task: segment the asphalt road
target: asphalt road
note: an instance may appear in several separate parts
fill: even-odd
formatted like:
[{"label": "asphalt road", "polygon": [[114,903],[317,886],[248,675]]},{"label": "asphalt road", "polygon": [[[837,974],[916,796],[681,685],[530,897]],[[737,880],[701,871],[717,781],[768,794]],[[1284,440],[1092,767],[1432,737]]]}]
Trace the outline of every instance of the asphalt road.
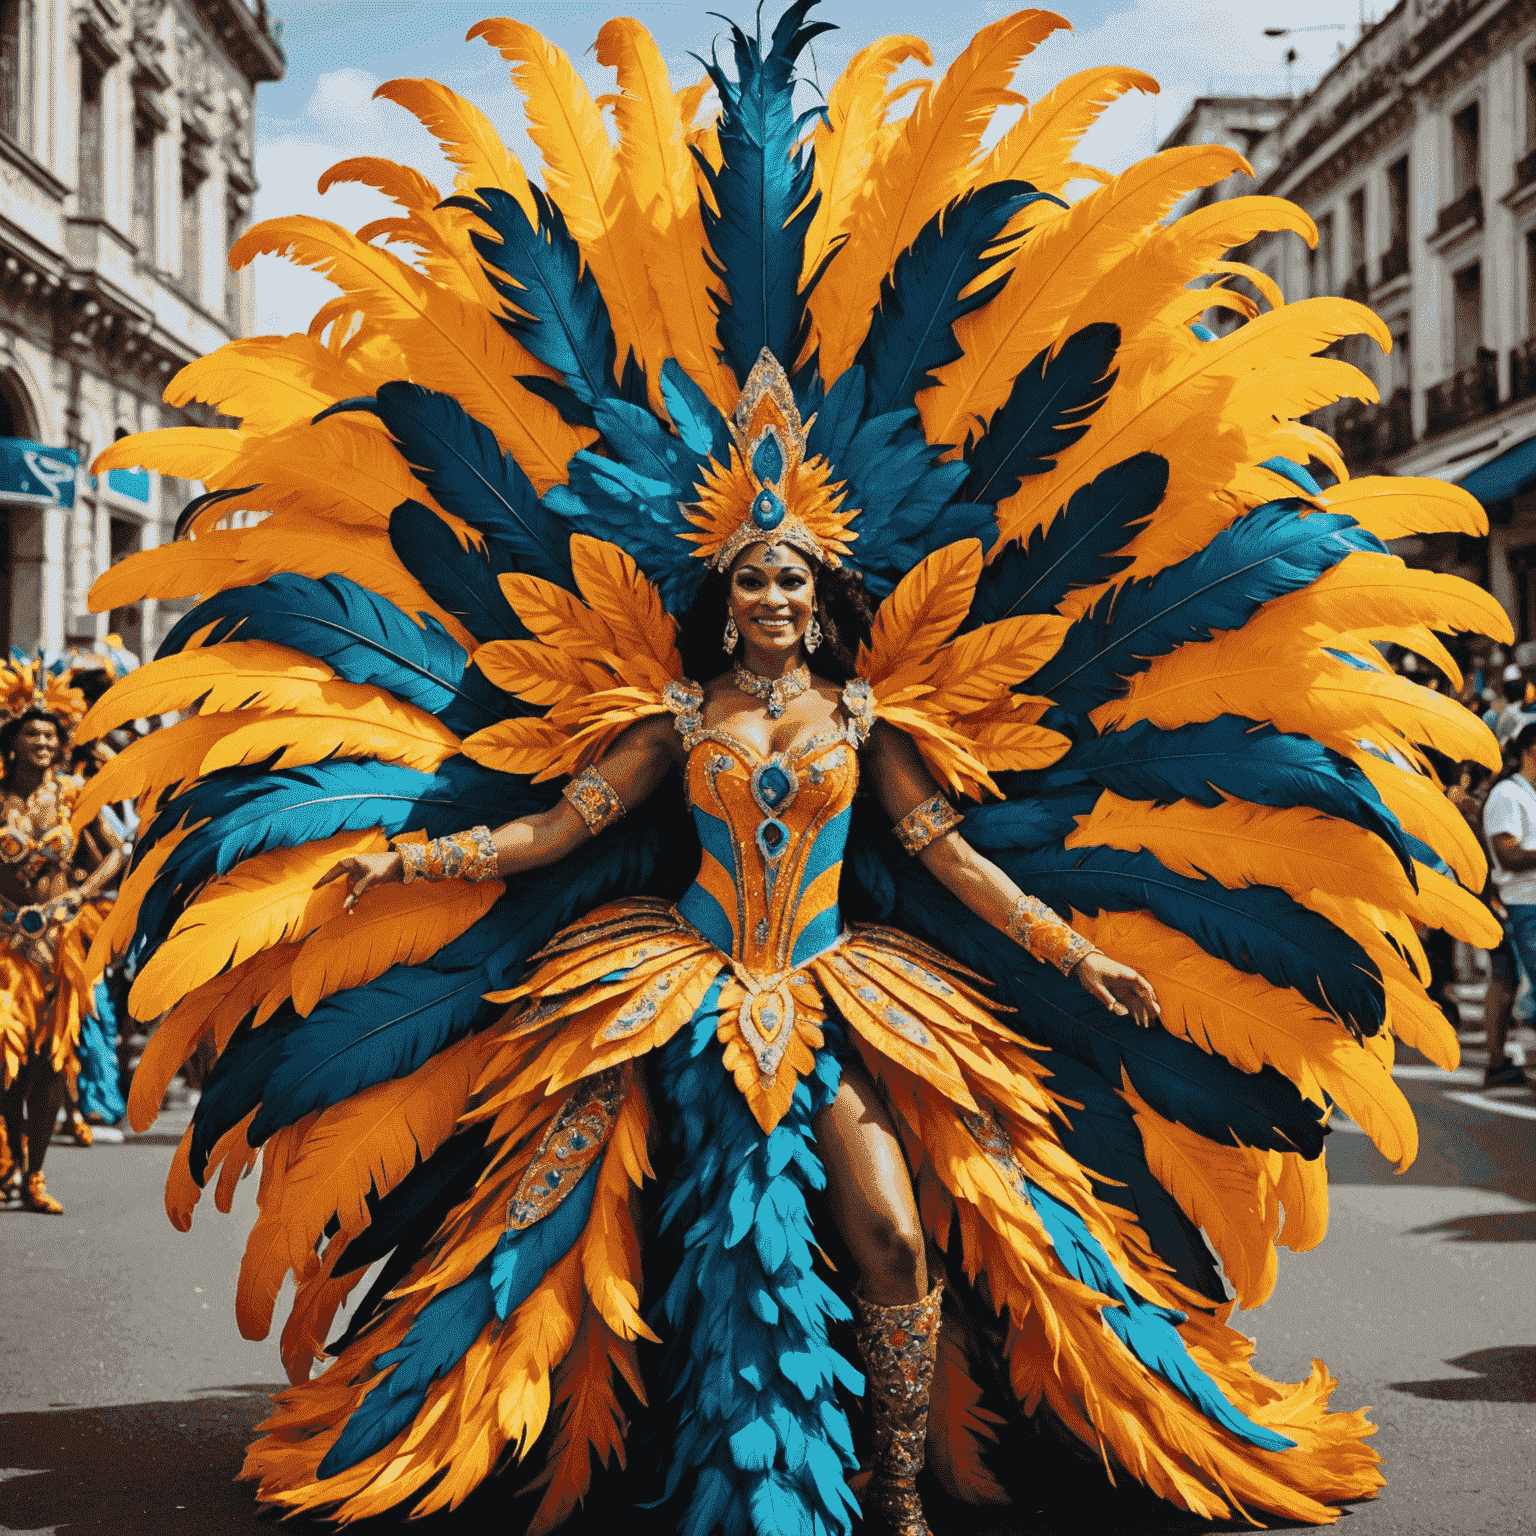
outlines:
[{"label": "asphalt road", "polygon": [[[1371,1405],[1389,1484],[1382,1497],[1344,1512],[1346,1536],[1504,1536],[1536,1528],[1536,1100],[1481,1095],[1476,1068],[1450,1077],[1424,1065],[1399,1069],[1420,1118],[1424,1145],[1416,1166],[1398,1178],[1362,1135],[1343,1128],[1327,1145],[1333,1188],[1331,1233],[1316,1253],[1282,1256],[1278,1294],[1264,1309],[1233,1320],[1257,1339],[1259,1366],[1281,1380],[1301,1379],[1319,1354],[1340,1378],[1335,1406]],[[168,1114],[152,1134],[84,1151],[60,1144],[49,1154],[48,1181],[67,1207],[63,1219],[0,1210],[0,1532],[70,1536],[319,1531],[257,1513],[246,1485],[234,1483],[248,1435],[281,1377],[274,1341],[248,1344],[235,1334],[233,1302],[240,1243],[254,1216],[254,1180],[241,1187],[231,1216],[219,1216],[206,1198],[189,1235],[170,1228],[159,1203],[163,1174],[186,1117]],[[1172,1536],[1247,1525],[1204,1526],[1133,1496],[1044,1488],[1041,1508],[1014,1519],[935,1523],[936,1530]],[[418,1533],[479,1529],[497,1510],[485,1505],[458,1520],[386,1527]]]}]

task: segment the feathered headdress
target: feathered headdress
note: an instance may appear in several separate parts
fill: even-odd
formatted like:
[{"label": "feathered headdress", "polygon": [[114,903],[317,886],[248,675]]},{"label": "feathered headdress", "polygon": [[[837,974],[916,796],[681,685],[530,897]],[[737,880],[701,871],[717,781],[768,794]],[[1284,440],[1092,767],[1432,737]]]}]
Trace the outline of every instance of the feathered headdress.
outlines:
[{"label": "feathered headdress", "polygon": [[72,668],[68,657],[49,662],[41,653],[31,657],[13,649],[10,657],[0,665],[0,713],[13,722],[30,711],[42,711],[62,722],[71,736],[85,714],[88,706],[85,696],[72,682]]}]

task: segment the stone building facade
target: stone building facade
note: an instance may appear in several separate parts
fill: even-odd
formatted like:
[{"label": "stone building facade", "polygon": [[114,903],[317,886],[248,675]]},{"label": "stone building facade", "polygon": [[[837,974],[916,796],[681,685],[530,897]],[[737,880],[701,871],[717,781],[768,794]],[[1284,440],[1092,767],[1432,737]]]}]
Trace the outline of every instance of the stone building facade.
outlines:
[{"label": "stone building facade", "polygon": [[1210,98],[1196,103],[1167,143],[1227,141],[1247,152],[1257,175],[1214,190],[1218,197],[1256,191],[1286,197],[1305,208],[1319,227],[1315,250],[1291,234],[1263,237],[1238,255],[1276,279],[1288,298],[1333,294],[1362,300],[1378,313],[1394,338],[1390,355],[1362,337],[1336,349],[1372,377],[1381,395],[1379,403],[1340,402],[1315,419],[1338,440],[1353,471],[1429,476],[1465,484],[1486,503],[1494,526],[1490,540],[1405,541],[1404,555],[1482,581],[1507,606],[1521,639],[1536,636],[1535,511],[1536,423],[1536,0],[1402,0],[1380,22],[1366,30],[1309,94],[1284,110],[1269,133],[1245,138],[1258,109],[1273,109],[1271,99]]},{"label": "stone building facade", "polygon": [[100,616],[88,613],[85,599],[95,577],[115,559],[168,538],[180,508],[196,489],[146,472],[113,472],[97,483],[85,468],[101,447],[134,430],[210,420],[196,409],[174,411],[160,400],[167,380],[186,362],[249,330],[255,313],[249,273],[229,272],[228,245],[249,221],[254,190],[254,89],[283,75],[285,60],[264,0],[0,0],[0,639],[27,649],[91,643],[113,630],[139,655],[153,649],[170,618],[150,603]]}]

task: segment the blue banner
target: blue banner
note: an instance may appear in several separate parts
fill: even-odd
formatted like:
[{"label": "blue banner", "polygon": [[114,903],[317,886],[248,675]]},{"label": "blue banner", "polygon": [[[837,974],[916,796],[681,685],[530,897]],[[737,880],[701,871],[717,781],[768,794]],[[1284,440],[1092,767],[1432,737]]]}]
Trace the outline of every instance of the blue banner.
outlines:
[{"label": "blue banner", "polygon": [[74,450],[50,447],[26,439],[0,437],[0,497],[23,500],[36,504],[72,508],[75,500],[78,455]]}]

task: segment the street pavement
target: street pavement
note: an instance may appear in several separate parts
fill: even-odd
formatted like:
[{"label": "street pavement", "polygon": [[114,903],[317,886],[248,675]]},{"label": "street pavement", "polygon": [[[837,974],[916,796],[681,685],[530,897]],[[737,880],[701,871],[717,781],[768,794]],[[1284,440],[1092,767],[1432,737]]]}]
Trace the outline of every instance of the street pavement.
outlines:
[{"label": "street pavement", "polygon": [[[1399,1177],[1359,1132],[1341,1126],[1326,1147],[1333,1191],[1331,1233],[1317,1252],[1282,1255],[1278,1292],[1265,1308],[1232,1319],[1257,1340],[1259,1367],[1280,1380],[1301,1380],[1318,1354],[1339,1378],[1335,1407],[1370,1406],[1389,1483],[1381,1498],[1347,1509],[1340,1528],[1348,1536],[1513,1536],[1536,1528],[1536,1097],[1481,1094],[1480,1036],[1466,1035],[1468,1065],[1454,1075],[1415,1061],[1397,1069],[1422,1125],[1419,1161]],[[237,1475],[246,1441],[282,1378],[274,1343],[240,1340],[232,1311],[240,1247],[255,1214],[254,1179],[243,1184],[227,1217],[203,1200],[189,1235],[175,1233],[160,1208],[164,1172],[187,1118],[169,1112],[151,1134],[85,1150],[59,1144],[49,1153],[48,1182],[67,1207],[62,1219],[0,1210],[0,1532],[92,1536],[317,1533],[322,1527],[260,1515]],[[1052,1536],[1091,1531],[1161,1536],[1250,1529],[1243,1521],[1206,1526],[1132,1493],[1106,1492],[1076,1472],[1042,1479],[1038,1508],[934,1519],[936,1531]],[[356,1524],[354,1533],[468,1531],[507,1515],[504,1502],[482,1498],[454,1519]]]}]

